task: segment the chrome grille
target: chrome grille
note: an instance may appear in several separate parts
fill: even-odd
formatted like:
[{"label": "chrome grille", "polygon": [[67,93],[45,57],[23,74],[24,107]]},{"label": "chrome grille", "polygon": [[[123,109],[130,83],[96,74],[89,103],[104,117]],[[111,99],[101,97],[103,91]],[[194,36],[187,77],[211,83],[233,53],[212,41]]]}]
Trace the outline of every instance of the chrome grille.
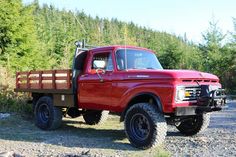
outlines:
[{"label": "chrome grille", "polygon": [[196,99],[199,98],[201,93],[201,87],[197,86],[195,87],[185,87],[185,90],[187,93],[188,91],[190,95],[189,96],[185,96],[184,101],[198,100]]}]

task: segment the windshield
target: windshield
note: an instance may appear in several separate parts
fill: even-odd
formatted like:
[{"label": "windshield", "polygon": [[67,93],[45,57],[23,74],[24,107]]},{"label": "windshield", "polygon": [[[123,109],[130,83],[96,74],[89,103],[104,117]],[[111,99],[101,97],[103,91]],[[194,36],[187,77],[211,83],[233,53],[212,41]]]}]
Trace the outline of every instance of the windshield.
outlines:
[{"label": "windshield", "polygon": [[163,69],[156,56],[154,53],[142,50],[124,49],[119,49],[121,50],[117,50],[116,55],[117,66],[118,70],[131,69]]}]

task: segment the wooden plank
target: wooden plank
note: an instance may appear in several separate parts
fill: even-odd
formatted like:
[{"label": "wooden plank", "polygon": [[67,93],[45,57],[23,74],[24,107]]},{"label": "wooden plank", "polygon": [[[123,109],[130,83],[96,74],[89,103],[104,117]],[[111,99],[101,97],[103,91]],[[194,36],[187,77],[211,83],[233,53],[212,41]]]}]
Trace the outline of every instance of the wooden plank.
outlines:
[{"label": "wooden plank", "polygon": [[43,83],[42,88],[43,89],[56,89],[54,88],[53,88],[52,83]]},{"label": "wooden plank", "polygon": [[17,82],[26,81],[27,81],[27,78],[17,78]]},{"label": "wooden plank", "polygon": [[33,74],[39,74],[41,72],[39,71],[30,71],[32,75]]},{"label": "wooden plank", "polygon": [[56,89],[58,90],[52,89],[14,89],[15,92],[26,92],[41,93],[51,93],[66,94],[72,94],[72,92],[73,94],[72,89]]},{"label": "wooden plank", "polygon": [[30,89],[39,89],[40,88],[38,83],[34,83],[30,84]]},{"label": "wooden plank", "polygon": [[29,89],[29,81],[30,83],[29,78],[30,72],[28,72],[27,75],[27,89]]},{"label": "wooden plank", "polygon": [[67,71],[67,89],[71,88],[70,87],[70,71]]},{"label": "wooden plank", "polygon": [[31,81],[32,79],[32,81],[36,80],[39,81],[41,79],[38,77],[30,77],[29,80]]},{"label": "wooden plank", "polygon": [[42,80],[53,80],[53,77],[42,77]]},{"label": "wooden plank", "polygon": [[52,85],[53,89],[56,89],[56,84],[55,77],[56,79],[55,75],[56,71],[54,69],[52,72]]},{"label": "wooden plank", "polygon": [[56,84],[56,89],[71,89],[69,88],[68,88],[67,83],[59,83],[61,84]]},{"label": "wooden plank", "polygon": [[59,77],[57,75],[56,80],[67,80],[69,78],[67,76]]},{"label": "wooden plank", "polygon": [[57,73],[68,73],[66,72],[71,70],[70,69],[66,69],[64,70],[56,70]]},{"label": "wooden plank", "polygon": [[17,72],[16,75],[16,88],[19,88],[19,84],[17,83],[19,82],[18,78],[19,72]]},{"label": "wooden plank", "polygon": [[29,73],[27,72],[18,72],[20,76],[21,75],[27,75]]},{"label": "wooden plank", "polygon": [[64,70],[53,70],[39,71],[21,72],[17,72],[16,75],[16,89],[21,89],[27,91],[31,89],[37,90],[44,89],[48,89],[46,90],[52,89],[56,89],[54,90],[61,89],[69,89],[71,88],[71,84],[72,74],[71,75],[72,70],[68,69]]},{"label": "wooden plank", "polygon": [[48,71],[43,71],[43,74],[52,74],[53,70],[46,70]]},{"label": "wooden plank", "polygon": [[42,71],[39,71],[39,89],[42,89]]},{"label": "wooden plank", "polygon": [[19,88],[23,89],[27,89],[27,84],[25,83],[23,84],[19,84]]}]

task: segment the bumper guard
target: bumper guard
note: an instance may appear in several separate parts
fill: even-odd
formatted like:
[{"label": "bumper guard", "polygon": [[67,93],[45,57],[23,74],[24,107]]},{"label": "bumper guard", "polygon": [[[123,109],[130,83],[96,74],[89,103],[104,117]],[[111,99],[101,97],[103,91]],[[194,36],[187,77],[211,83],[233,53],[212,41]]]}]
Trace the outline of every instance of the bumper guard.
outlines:
[{"label": "bumper guard", "polygon": [[205,95],[201,96],[197,99],[197,101],[196,105],[192,106],[182,107],[176,107],[175,114],[176,116],[180,116],[195,115],[204,113],[208,112],[217,111],[221,110],[222,108],[226,103],[226,97],[225,90],[223,89],[217,89],[209,92]]}]

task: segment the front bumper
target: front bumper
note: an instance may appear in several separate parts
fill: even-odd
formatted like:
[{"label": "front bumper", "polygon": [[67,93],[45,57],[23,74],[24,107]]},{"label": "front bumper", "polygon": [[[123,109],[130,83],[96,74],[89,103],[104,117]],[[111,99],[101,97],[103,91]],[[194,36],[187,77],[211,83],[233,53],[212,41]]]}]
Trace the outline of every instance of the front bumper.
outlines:
[{"label": "front bumper", "polygon": [[202,114],[207,112],[218,111],[222,109],[222,108],[226,103],[226,97],[225,90],[223,89],[217,89],[207,93],[206,95],[200,96],[197,100],[197,101],[196,105],[183,107],[176,107],[175,111],[175,115],[178,116],[182,116],[193,115]]}]

